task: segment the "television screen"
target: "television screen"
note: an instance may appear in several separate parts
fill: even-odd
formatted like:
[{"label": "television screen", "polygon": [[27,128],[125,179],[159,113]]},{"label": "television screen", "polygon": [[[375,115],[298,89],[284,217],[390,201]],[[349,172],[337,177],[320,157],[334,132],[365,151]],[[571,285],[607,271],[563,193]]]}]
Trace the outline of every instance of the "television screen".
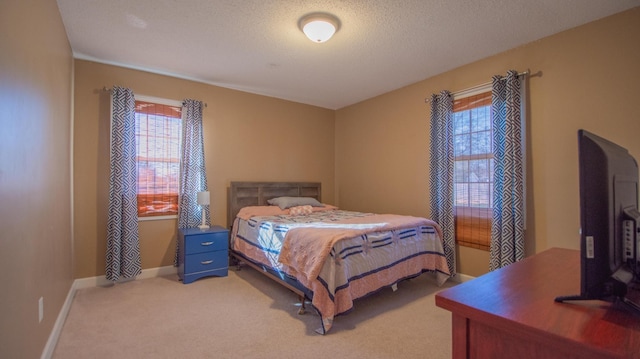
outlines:
[{"label": "television screen", "polygon": [[603,300],[613,302],[620,300],[628,304],[632,296],[627,295],[630,290],[636,290],[636,283],[640,277],[639,269],[640,251],[639,232],[640,214],[638,210],[638,167],[635,160],[626,149],[610,141],[584,130],[578,130],[580,211],[581,293],[577,295],[558,297],[556,301],[561,302],[569,300]]}]

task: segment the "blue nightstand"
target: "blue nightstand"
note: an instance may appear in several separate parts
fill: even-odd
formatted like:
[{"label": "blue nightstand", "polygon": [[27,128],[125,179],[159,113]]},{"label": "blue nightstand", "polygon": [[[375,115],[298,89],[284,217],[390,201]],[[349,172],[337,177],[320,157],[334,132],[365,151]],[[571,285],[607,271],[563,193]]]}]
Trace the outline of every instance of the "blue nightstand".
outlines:
[{"label": "blue nightstand", "polygon": [[178,246],[179,250],[178,267],[178,275],[185,285],[197,279],[208,276],[227,276],[228,272],[228,230],[219,226],[213,226],[208,229],[191,228],[178,230]]}]

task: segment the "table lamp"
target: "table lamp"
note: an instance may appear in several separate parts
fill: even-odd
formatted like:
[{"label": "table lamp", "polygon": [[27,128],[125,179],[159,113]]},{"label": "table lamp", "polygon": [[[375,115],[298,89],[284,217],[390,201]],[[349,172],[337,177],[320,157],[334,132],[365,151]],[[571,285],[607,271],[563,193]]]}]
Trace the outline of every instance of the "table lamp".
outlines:
[{"label": "table lamp", "polygon": [[197,202],[202,208],[202,220],[201,225],[198,226],[198,228],[203,229],[208,229],[209,227],[206,223],[206,214],[205,207],[210,205],[210,192],[208,191],[197,192]]}]

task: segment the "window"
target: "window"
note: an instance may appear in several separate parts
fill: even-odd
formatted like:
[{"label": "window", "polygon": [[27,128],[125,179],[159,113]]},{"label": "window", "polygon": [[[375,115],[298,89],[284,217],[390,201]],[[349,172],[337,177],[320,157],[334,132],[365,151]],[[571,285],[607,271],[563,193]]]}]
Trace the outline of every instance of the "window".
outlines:
[{"label": "window", "polygon": [[178,211],[178,202],[180,163],[181,129],[182,125],[181,114],[181,104],[178,102],[136,97],[135,105],[136,137],[136,158],[138,175],[137,188],[138,218],[158,218],[158,216],[176,216]]},{"label": "window", "polygon": [[491,91],[465,97],[454,99],[453,111],[454,145],[454,212],[456,227],[456,237],[458,244],[480,249],[489,250],[490,245],[493,198],[493,161],[491,107]]}]

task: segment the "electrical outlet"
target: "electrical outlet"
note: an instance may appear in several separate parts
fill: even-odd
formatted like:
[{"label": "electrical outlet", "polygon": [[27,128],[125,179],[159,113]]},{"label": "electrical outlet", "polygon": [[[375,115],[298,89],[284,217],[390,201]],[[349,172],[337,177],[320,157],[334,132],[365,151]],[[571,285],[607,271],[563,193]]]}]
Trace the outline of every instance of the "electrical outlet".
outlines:
[{"label": "electrical outlet", "polygon": [[44,313],[43,306],[44,308],[44,301],[43,297],[40,297],[38,302],[39,316],[39,323],[42,322]]}]

